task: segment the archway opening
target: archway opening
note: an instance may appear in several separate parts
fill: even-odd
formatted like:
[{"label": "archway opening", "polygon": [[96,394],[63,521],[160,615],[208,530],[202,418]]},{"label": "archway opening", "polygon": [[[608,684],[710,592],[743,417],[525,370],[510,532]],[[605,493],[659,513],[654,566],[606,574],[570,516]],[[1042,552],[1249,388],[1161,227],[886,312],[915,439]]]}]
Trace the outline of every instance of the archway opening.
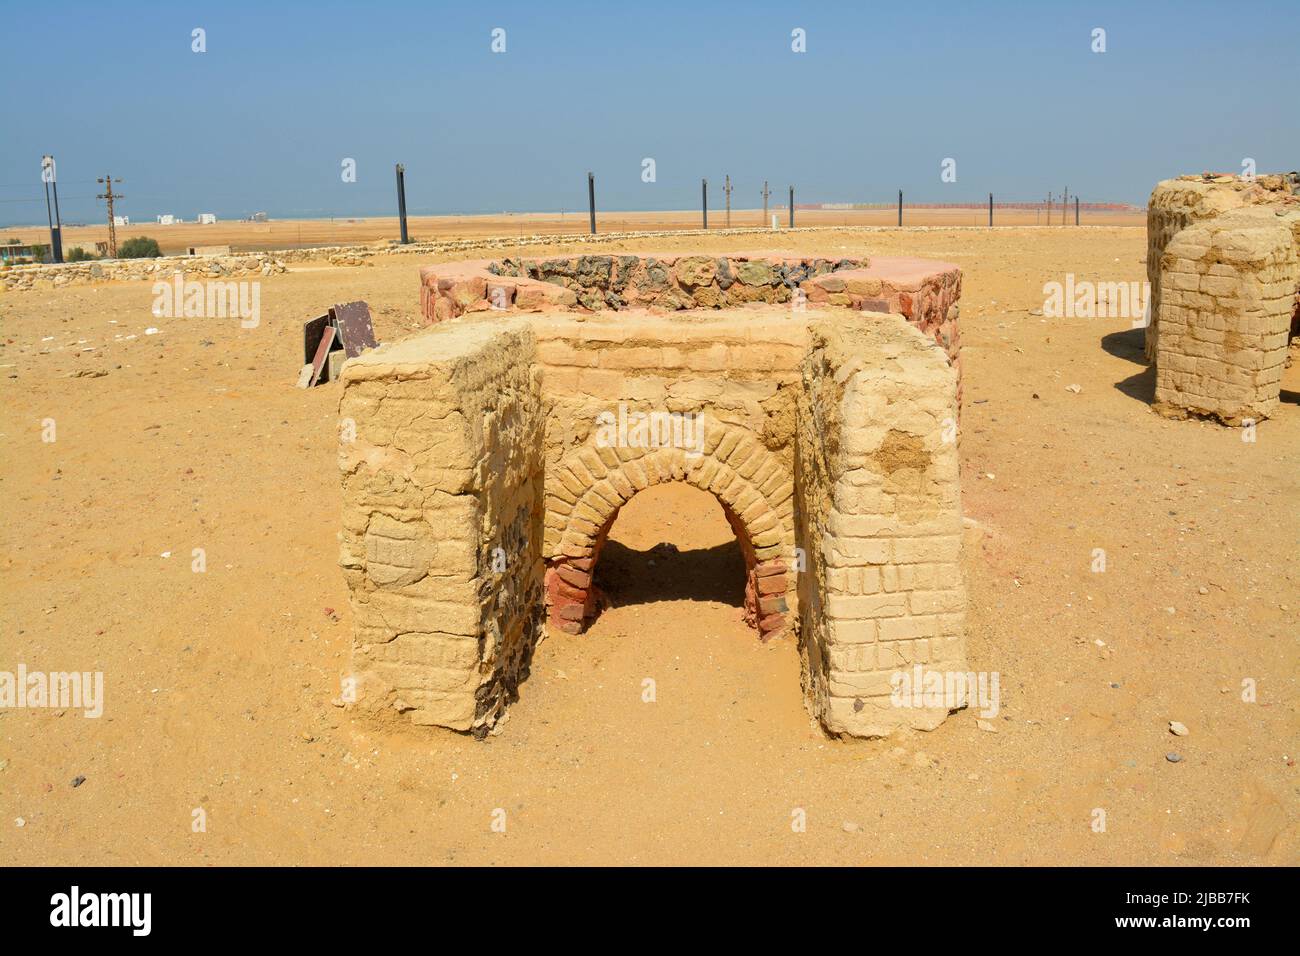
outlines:
[{"label": "archway opening", "polygon": [[604,534],[593,569],[597,608],[669,601],[707,601],[743,608],[748,567],[742,544],[716,497],[679,481],[650,487],[634,496],[615,515]]}]

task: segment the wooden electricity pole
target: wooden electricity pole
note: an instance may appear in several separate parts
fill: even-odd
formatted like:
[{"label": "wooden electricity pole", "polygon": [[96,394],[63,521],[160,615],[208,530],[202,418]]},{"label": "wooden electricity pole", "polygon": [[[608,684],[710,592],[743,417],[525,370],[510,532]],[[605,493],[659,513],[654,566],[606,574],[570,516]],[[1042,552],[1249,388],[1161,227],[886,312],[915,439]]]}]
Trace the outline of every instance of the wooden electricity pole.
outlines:
[{"label": "wooden electricity pole", "polygon": [[728,229],[731,227],[730,212],[730,197],[732,189],[728,173],[725,178],[724,190],[725,196],[725,222]]},{"label": "wooden electricity pole", "polygon": [[121,183],[121,179],[113,180],[110,174],[104,177],[96,179],[98,183],[105,184],[105,192],[97,195],[97,199],[107,200],[107,213],[109,236],[109,258],[116,258],[117,250],[115,227],[114,204],[115,200],[125,198],[121,193],[113,193],[113,182]]},{"label": "wooden electricity pole", "polygon": [[765,228],[768,223],[768,199],[770,195],[768,187],[768,182],[764,180],[763,191],[763,216],[762,223]]}]

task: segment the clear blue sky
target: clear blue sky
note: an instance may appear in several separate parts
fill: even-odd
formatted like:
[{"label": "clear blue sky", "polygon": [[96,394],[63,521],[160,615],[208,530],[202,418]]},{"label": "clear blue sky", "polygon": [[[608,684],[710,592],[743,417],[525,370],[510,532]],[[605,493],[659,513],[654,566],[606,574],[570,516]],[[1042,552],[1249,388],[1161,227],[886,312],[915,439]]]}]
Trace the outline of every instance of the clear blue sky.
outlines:
[{"label": "clear blue sky", "polygon": [[[123,211],[138,219],[212,211],[227,219],[263,209],[278,217],[393,213],[393,164],[405,162],[411,213],[574,210],[585,207],[586,170],[596,172],[599,206],[609,209],[695,208],[701,176],[710,179],[711,206],[720,207],[722,176],[732,174],[735,207],[756,207],[765,177],[779,195],[794,182],[798,201],[891,201],[900,187],[917,202],[1041,198],[1066,186],[1086,200],[1143,201],[1159,178],[1209,168],[1236,171],[1251,156],[1261,172],[1300,168],[1300,117],[1295,113],[1300,12],[1298,0],[1253,3],[827,2],[481,3],[287,2],[5,3],[0,48],[8,91],[0,101],[0,224],[44,222],[39,157],[56,155],[64,221],[99,220],[95,176],[122,176]],[[791,52],[791,30],[807,30],[807,53]],[[641,182],[642,158],[656,159],[657,183]],[[341,182],[342,159],[357,160],[357,183]],[[1090,51],[1094,27],[1106,29],[1107,53]],[[957,160],[957,182],[940,182],[940,163]],[[506,53],[490,52],[494,27],[506,29]],[[191,30],[206,29],[206,53],[191,52]]]}]

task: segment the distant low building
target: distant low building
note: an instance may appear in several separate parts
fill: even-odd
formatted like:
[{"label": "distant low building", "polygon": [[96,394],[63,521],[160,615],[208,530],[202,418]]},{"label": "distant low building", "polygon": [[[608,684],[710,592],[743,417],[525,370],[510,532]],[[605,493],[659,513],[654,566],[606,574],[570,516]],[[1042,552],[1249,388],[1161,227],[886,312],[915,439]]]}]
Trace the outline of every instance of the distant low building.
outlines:
[{"label": "distant low building", "polygon": [[130,226],[130,217],[123,215],[115,215],[113,218],[113,223],[115,227],[123,227]]},{"label": "distant low building", "polygon": [[35,262],[42,258],[45,250],[44,246],[37,244],[16,244],[0,244],[0,261],[7,263]]},{"label": "distant low building", "polygon": [[217,218],[215,214],[207,213],[199,213],[197,219],[198,223],[203,224],[214,224],[217,222]]},{"label": "distant low building", "polygon": [[256,222],[264,222],[268,221],[268,217],[267,213],[263,211],[259,211],[252,214],[249,221]]},{"label": "distant low building", "polygon": [[175,224],[176,220],[175,216],[171,214],[163,214],[157,216],[157,223],[161,225],[171,225]]}]

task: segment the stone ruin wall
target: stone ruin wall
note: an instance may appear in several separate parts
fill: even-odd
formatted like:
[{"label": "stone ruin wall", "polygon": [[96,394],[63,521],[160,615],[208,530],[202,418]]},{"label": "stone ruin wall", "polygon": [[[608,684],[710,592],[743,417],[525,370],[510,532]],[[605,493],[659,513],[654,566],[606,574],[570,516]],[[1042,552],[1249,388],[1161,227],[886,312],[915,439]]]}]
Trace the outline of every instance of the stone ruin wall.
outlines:
[{"label": "stone ruin wall", "polygon": [[810,709],[831,733],[882,737],[901,724],[930,730],[948,716],[947,706],[901,710],[891,702],[892,676],[917,666],[949,674],[965,671],[964,615],[966,595],[959,561],[962,541],[957,447],[947,426],[955,421],[955,372],[916,330],[853,318],[815,322],[800,370],[797,413],[796,478],[799,488],[799,539],[805,543],[809,567],[799,580],[800,638],[803,685]]},{"label": "stone ruin wall", "polygon": [[[900,316],[815,308],[803,313],[768,305],[741,312],[493,315],[461,317],[352,359],[344,367],[341,415],[355,424],[355,438],[341,446],[345,507],[340,560],[349,583],[355,618],[356,707],[482,735],[496,725],[524,677],[546,613],[557,633],[579,631],[594,609],[591,581],[600,546],[622,503],[652,483],[683,480],[718,497],[747,558],[745,615],[762,637],[797,632],[808,707],[831,732],[875,737],[901,726],[932,727],[948,713],[890,706],[890,674],[908,664],[963,671],[960,523],[955,443],[942,440],[956,416],[956,372],[942,350]],[[689,457],[682,448],[602,448],[591,433],[596,414],[616,404],[702,413],[706,425],[701,455]]]},{"label": "stone ruin wall", "polygon": [[[551,626],[575,634],[597,611],[591,577],[603,542],[622,505],[639,490],[662,481],[679,480],[716,495],[740,543],[746,566],[745,617],[764,639],[783,633],[787,625],[787,570],[794,554],[793,497],[793,397],[808,324],[781,309],[772,314],[708,322],[646,315],[633,324],[600,318],[546,317],[534,322],[547,406],[546,446],[547,496],[545,551],[549,566],[547,582]],[[598,415],[622,407],[630,413],[668,412],[703,416],[699,449],[601,448]]]},{"label": "stone ruin wall", "polygon": [[956,266],[919,259],[892,257],[827,259],[759,252],[716,256],[693,254],[586,255],[566,258],[481,260],[428,266],[421,269],[421,311],[430,324],[477,312],[569,309],[586,314],[635,307],[667,312],[790,302],[798,289],[807,306],[831,305],[901,315],[940,345],[960,375],[959,305],[962,275]]},{"label": "stone ruin wall", "polygon": [[1300,174],[1261,176],[1249,181],[1233,176],[1205,174],[1164,181],[1153,190],[1148,213],[1148,269],[1151,320],[1146,329],[1146,354],[1156,365],[1155,410],[1170,417],[1203,416],[1231,424],[1268,417],[1276,409],[1289,342],[1300,330]]},{"label": "stone ruin wall", "polygon": [[358,699],[381,700],[415,722],[466,730],[490,727],[524,678],[542,621],[542,415],[531,328],[496,331],[485,325],[451,328],[437,353],[416,349],[410,341],[382,349],[384,362],[349,362],[339,416],[355,428],[355,439],[340,444],[344,499],[340,562],[349,587],[354,619],[353,665]]}]

